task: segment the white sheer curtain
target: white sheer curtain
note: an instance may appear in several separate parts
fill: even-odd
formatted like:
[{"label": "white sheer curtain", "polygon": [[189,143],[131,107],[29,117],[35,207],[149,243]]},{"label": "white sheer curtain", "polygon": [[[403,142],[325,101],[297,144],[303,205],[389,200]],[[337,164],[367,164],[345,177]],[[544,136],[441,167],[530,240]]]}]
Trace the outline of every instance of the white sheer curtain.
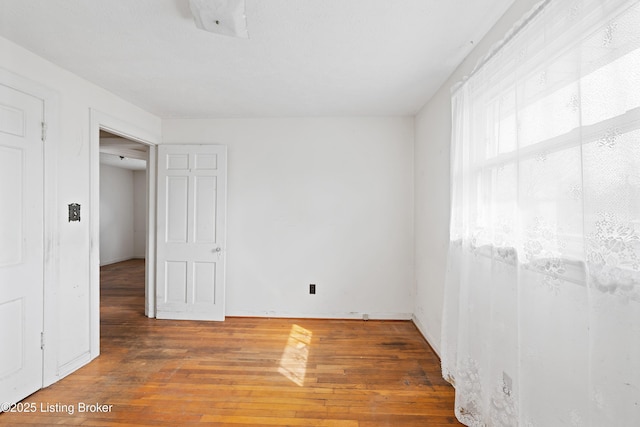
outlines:
[{"label": "white sheer curtain", "polygon": [[640,426],[640,0],[548,0],[540,3],[484,64],[453,92],[452,189],[451,238],[443,323],[442,362],[443,376],[456,386],[456,417],[469,426],[549,427],[556,426]]}]

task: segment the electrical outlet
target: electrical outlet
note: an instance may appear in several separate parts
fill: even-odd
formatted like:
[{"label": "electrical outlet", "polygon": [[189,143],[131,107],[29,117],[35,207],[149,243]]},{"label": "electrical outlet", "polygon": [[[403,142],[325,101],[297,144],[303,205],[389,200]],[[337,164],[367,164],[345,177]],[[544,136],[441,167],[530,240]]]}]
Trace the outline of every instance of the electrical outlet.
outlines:
[{"label": "electrical outlet", "polygon": [[314,284],[310,284],[309,287],[309,293],[312,294],[316,294],[316,285]]}]

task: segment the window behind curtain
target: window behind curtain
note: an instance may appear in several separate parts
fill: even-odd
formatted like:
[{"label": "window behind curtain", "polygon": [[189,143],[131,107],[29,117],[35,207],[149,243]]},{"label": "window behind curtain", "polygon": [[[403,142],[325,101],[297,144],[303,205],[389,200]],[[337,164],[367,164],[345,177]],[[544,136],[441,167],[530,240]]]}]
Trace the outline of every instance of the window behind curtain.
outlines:
[{"label": "window behind curtain", "polygon": [[543,2],[520,24],[506,43],[453,93],[451,241],[443,323],[443,375],[456,385],[456,415],[468,425],[548,426],[555,425],[635,425],[640,419],[640,182],[640,2],[620,0],[553,0]]}]

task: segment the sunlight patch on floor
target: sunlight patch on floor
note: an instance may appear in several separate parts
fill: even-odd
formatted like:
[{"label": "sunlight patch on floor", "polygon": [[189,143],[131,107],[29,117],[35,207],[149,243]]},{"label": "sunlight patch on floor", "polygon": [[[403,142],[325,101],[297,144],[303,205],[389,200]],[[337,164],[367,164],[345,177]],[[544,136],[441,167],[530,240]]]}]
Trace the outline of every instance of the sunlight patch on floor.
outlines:
[{"label": "sunlight patch on floor", "polygon": [[278,372],[286,377],[299,386],[303,386],[305,377],[309,352],[312,336],[312,332],[298,325],[294,324],[291,329],[288,340],[282,355]]}]

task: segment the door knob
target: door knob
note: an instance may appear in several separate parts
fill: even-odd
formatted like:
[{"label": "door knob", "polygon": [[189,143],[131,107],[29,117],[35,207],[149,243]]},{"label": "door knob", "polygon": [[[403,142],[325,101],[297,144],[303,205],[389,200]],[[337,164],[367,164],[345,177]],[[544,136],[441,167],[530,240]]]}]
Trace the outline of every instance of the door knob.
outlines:
[{"label": "door knob", "polygon": [[217,252],[221,252],[221,248],[219,247],[218,247],[213,251]]}]

